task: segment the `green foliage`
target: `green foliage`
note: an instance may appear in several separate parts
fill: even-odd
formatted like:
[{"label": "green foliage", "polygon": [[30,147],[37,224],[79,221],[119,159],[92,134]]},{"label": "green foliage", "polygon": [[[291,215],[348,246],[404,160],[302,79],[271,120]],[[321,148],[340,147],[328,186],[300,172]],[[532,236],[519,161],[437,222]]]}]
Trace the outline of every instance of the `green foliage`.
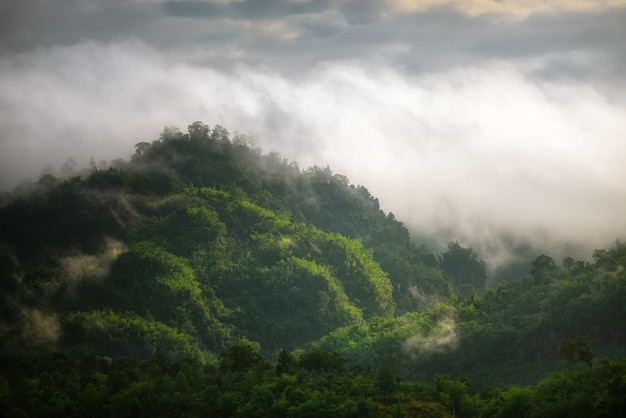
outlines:
[{"label": "green foliage", "polygon": [[595,351],[590,346],[590,339],[585,337],[581,337],[577,339],[567,338],[562,341],[559,346],[559,356],[565,359],[570,367],[578,360],[585,364],[590,368],[592,368],[594,357],[595,359]]},{"label": "green foliage", "polygon": [[109,310],[73,313],[63,320],[64,344],[70,347],[69,353],[78,356],[89,354],[142,359],[154,358],[157,354],[176,359],[191,356],[208,361],[214,361],[215,357],[207,354],[192,338],[175,328],[169,327],[161,323],[144,319],[131,312],[120,314]]},{"label": "green foliage", "polygon": [[549,281],[554,274],[558,271],[555,261],[551,257],[544,255],[540,255],[536,260],[531,263],[531,268],[530,273],[535,282],[540,283],[544,282]]},{"label": "green foliage", "polygon": [[452,280],[459,292],[464,295],[468,295],[483,290],[486,284],[487,274],[486,264],[472,248],[463,248],[456,242],[449,242],[447,248],[440,258],[440,267]]},{"label": "green foliage", "polygon": [[435,378],[434,389],[440,401],[451,411],[453,416],[469,417],[478,415],[474,402],[471,401],[471,394],[469,389],[467,383],[461,381],[450,379],[438,374]]},{"label": "green foliage", "polygon": [[383,362],[378,371],[376,383],[378,388],[382,394],[388,396],[395,392],[397,388],[398,370],[398,358],[396,354],[387,354]]},{"label": "green foliage", "polygon": [[[68,160],[68,180],[45,177],[27,194],[9,199],[0,210],[0,321],[0,353],[40,350],[41,368],[22,370],[22,377],[4,375],[0,380],[0,415],[114,415],[161,414],[239,416],[525,416],[613,415],[623,407],[624,376],[621,362],[604,362],[598,357],[623,355],[626,341],[626,247],[617,241],[613,248],[593,252],[593,264],[566,258],[561,266],[544,254],[531,263],[529,279],[486,288],[486,265],[477,253],[452,242],[439,258],[411,241],[407,230],[391,213],[385,214],[367,189],[326,168],[313,167],[303,171],[276,153],[264,155],[243,136],[231,136],[225,128],[193,122],[186,133],[167,127],[156,141],[139,143],[131,160],[79,174]],[[109,366],[79,365],[44,354],[58,349],[71,358],[110,357]],[[571,371],[545,379],[535,386],[502,388],[510,384],[531,384],[568,365]],[[66,364],[59,375],[40,373],[48,362]],[[122,356],[148,362],[123,365]],[[434,387],[399,380],[435,381]],[[479,396],[472,387],[494,389]],[[562,400],[567,392],[573,394],[570,407]],[[266,359],[278,358],[278,364],[273,370]]]},{"label": "green foliage", "polygon": [[387,354],[394,353],[400,358],[413,362],[408,357],[405,348],[405,342],[415,336],[427,336],[435,326],[436,319],[434,315],[415,313],[408,313],[401,317],[385,318],[379,317],[373,318],[366,323],[349,327],[339,328],[331,332],[314,345],[322,349],[340,352],[347,360],[350,365],[358,365],[370,368],[380,368]]},{"label": "green foliage", "polygon": [[[350,369],[343,367],[340,356],[335,353],[315,351],[302,353],[298,362],[301,368],[282,374],[261,358],[253,347],[244,344],[235,346],[223,353],[220,367],[205,366],[197,359],[188,358],[173,360],[160,356],[151,361],[117,360],[100,357],[87,357],[75,362],[59,352],[46,355],[24,354],[0,357],[0,413],[4,416],[130,416],[148,415],[152,416],[295,417],[303,416],[336,417],[385,417],[392,416],[459,417],[606,417],[621,416],[626,403],[626,360],[602,361],[592,370],[554,373],[532,386],[491,389],[479,394],[474,392],[470,382],[437,375],[433,385],[404,382],[394,385],[394,391],[380,392],[381,373],[376,374],[362,369]],[[393,358],[389,356],[386,366],[393,366]]]},{"label": "green foliage", "polygon": [[248,344],[241,344],[230,347],[221,357],[220,370],[227,372],[237,372],[260,371],[270,368],[266,362],[252,346]]},{"label": "green foliage", "polygon": [[[1,210],[0,267],[6,280],[2,284],[14,302],[3,309],[11,344],[22,344],[23,304],[67,318],[96,311],[107,312],[124,317],[129,313],[150,323],[178,330],[198,347],[214,355],[245,337],[260,343],[266,355],[284,347],[292,349],[318,339],[334,329],[359,324],[370,318],[392,316],[396,310],[394,279],[411,286],[424,286],[424,294],[438,290],[419,277],[429,275],[422,262],[423,252],[415,250],[404,227],[391,216],[385,216],[376,201],[363,186],[351,186],[346,178],[316,167],[304,172],[275,153],[264,156],[241,135],[231,139],[226,129],[193,122],[185,133],[170,127],[165,129],[157,141],[139,143],[130,162],[116,162],[111,169],[93,169],[83,178],[76,177],[59,184],[48,182],[48,187]],[[60,341],[68,351],[80,340],[69,334]],[[411,296],[402,296],[404,309],[421,304]],[[108,246],[113,236],[119,249],[110,257]],[[134,340],[143,356],[150,353],[139,340]],[[391,277],[380,265],[379,261],[393,268]],[[48,228],[51,218],[59,228]],[[94,352],[105,353],[99,346]]]},{"label": "green foliage", "polygon": [[[389,320],[371,319],[365,324],[337,329],[322,339],[316,346],[328,350],[336,350],[346,357],[348,364],[374,368],[379,368],[386,353],[396,353],[400,361],[403,378],[431,379],[437,372],[455,376],[469,376],[479,388],[492,384],[529,383],[565,366],[558,358],[557,351],[560,341],[571,339],[576,341],[570,362],[580,360],[581,364],[592,367],[598,354],[623,355],[623,325],[626,318],[622,304],[617,303],[617,297],[624,297],[623,288],[626,281],[622,268],[613,266],[609,272],[605,268],[614,263],[604,258],[604,265],[589,265],[583,270],[568,271],[555,266],[550,280],[538,282],[532,277],[522,282],[506,283],[482,293],[450,299],[448,306],[441,312],[433,309],[426,313],[406,315]],[[610,250],[618,260],[622,256],[620,251]]]}]

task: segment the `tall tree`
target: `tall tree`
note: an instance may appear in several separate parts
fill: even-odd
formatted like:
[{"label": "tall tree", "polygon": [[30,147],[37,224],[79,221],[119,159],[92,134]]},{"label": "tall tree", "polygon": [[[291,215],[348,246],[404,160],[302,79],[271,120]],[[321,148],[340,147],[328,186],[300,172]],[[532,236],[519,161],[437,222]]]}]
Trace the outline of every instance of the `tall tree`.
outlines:
[{"label": "tall tree", "polygon": [[479,254],[470,247],[466,248],[462,247],[458,242],[449,242],[446,250],[440,257],[440,268],[444,271],[457,287],[461,294],[470,294],[485,287],[487,276],[487,272],[486,263],[480,258]]},{"label": "tall tree", "polygon": [[378,371],[376,384],[382,393],[387,396],[393,394],[397,388],[398,358],[394,352],[386,355],[382,364]]}]

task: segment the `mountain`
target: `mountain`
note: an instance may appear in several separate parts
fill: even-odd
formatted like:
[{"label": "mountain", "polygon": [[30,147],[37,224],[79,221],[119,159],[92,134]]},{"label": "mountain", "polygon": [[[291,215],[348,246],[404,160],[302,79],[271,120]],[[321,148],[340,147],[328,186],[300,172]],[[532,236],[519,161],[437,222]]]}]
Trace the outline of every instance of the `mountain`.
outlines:
[{"label": "mountain", "polygon": [[[264,154],[243,136],[230,137],[226,128],[194,122],[185,133],[167,127],[156,141],[138,143],[130,161],[119,160],[78,172],[68,169],[66,179],[45,175],[26,192],[4,195],[5,206],[0,209],[0,353],[9,365],[14,358],[66,364],[65,374],[94,369],[74,362],[107,358],[126,372],[125,359],[153,364],[173,379],[184,364],[229,373],[266,372],[273,367],[291,373],[350,373],[374,385],[364,394],[398,387],[395,380],[435,382],[435,389],[420,388],[419,408],[444,417],[446,408],[455,413],[465,401],[466,417],[475,415],[489,388],[534,383],[566,367],[580,373],[607,358],[624,357],[626,338],[626,246],[618,242],[611,249],[594,251],[592,264],[567,258],[559,265],[547,255],[539,255],[529,267],[528,278],[487,288],[487,268],[477,252],[453,242],[439,255],[415,244],[404,225],[385,211],[365,187],[352,185],[346,177],[316,166],[304,170],[275,153]],[[601,363],[606,373],[624,380],[619,363]],[[405,403],[419,390],[407,383]],[[358,390],[345,383],[345,394]],[[6,376],[4,383],[24,379]],[[500,398],[492,393],[488,407]],[[111,365],[98,372],[112,374]]]},{"label": "mountain", "polygon": [[215,355],[237,341],[257,341],[268,355],[282,348],[290,350],[318,339],[334,329],[425,307],[424,299],[414,298],[407,289],[418,289],[426,296],[443,296],[448,288],[434,255],[413,244],[405,227],[390,214],[386,216],[364,186],[355,187],[344,177],[317,167],[302,171],[276,154],[263,155],[241,137],[230,139],[226,129],[194,123],[186,134],[167,128],[158,141],[137,144],[137,152],[128,162],[67,179],[42,178],[39,189],[2,209],[1,226],[3,313],[5,349],[31,344],[49,344],[69,353],[151,358],[159,352],[176,358],[192,355],[216,362]]}]

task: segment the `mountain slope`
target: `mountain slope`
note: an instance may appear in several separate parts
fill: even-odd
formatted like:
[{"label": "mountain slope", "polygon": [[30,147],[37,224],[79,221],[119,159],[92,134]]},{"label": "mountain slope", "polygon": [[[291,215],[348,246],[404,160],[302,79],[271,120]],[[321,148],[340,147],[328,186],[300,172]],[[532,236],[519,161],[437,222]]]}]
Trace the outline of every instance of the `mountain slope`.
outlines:
[{"label": "mountain slope", "polygon": [[[412,243],[401,223],[383,213],[365,188],[351,186],[345,178],[315,167],[304,172],[273,154],[265,156],[238,137],[231,141],[226,130],[218,126],[211,130],[196,122],[185,135],[168,128],[157,142],[139,144],[130,162],[65,180],[46,178],[39,190],[4,207],[0,215],[4,337],[5,350],[30,344],[49,345],[79,355],[90,354],[151,358],[159,352],[176,358],[191,355],[215,362],[215,354],[241,339],[258,342],[268,354],[282,348],[292,349],[319,338],[338,327],[362,323],[372,317],[393,315],[398,304],[402,310],[418,308],[422,302],[410,296],[398,297],[409,286],[425,285],[421,292],[442,294],[446,286],[440,271],[434,265],[434,257]],[[389,273],[380,267],[393,264]]]},{"label": "mountain slope", "polygon": [[626,298],[625,247],[619,243],[612,249],[595,251],[593,264],[567,259],[560,266],[544,254],[531,263],[528,279],[485,289],[485,266],[478,254],[453,242],[439,257],[414,244],[404,226],[390,213],[386,215],[365,187],[351,185],[347,178],[320,167],[301,170],[275,153],[264,155],[239,135],[231,139],[225,128],[193,123],[186,133],[167,127],[157,141],[139,143],[131,159],[65,179],[43,176],[32,192],[0,209],[1,352],[36,349],[59,350],[76,359],[93,355],[118,358],[152,359],[161,355],[174,359],[192,357],[203,363],[217,364],[219,353],[241,343],[259,346],[263,355],[276,359],[280,350],[318,349],[339,352],[350,365],[378,369],[389,355],[396,354],[402,378],[430,380],[438,373],[471,378],[480,388],[493,384],[529,383],[565,366],[580,352],[614,356],[626,353],[626,313],[622,303]]}]

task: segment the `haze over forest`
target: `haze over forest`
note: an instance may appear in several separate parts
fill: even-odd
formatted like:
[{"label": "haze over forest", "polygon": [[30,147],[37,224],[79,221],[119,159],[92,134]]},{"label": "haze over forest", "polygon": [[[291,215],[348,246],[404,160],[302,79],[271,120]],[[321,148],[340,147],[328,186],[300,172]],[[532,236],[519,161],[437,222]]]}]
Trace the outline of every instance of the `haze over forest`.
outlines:
[{"label": "haze over forest", "polygon": [[618,241],[611,247],[592,251],[592,263],[566,256],[560,265],[544,253],[528,264],[523,279],[488,277],[486,264],[475,250],[450,241],[439,255],[413,242],[408,230],[365,188],[323,166],[303,170],[277,153],[265,154],[239,134],[231,137],[226,127],[193,122],[186,132],[167,127],[157,140],[138,143],[132,157],[77,170],[64,164],[64,179],[47,173],[37,183],[23,184],[15,194],[1,194],[0,227],[0,414],[10,416],[86,416],[379,417],[472,417],[551,416],[620,417],[626,405],[626,246]]},{"label": "haze over forest", "polygon": [[548,253],[558,261],[565,255],[588,258],[594,248],[608,247],[626,231],[626,166],[623,161],[626,150],[626,1],[467,1],[353,0],[299,1],[205,0],[67,1],[29,0],[0,5],[0,190],[10,190],[27,178],[37,181],[48,165],[58,170],[69,156],[85,167],[90,157],[109,160],[130,155],[136,142],[157,138],[164,125],[184,127],[193,120],[222,125],[247,135],[265,151],[276,151],[304,168],[317,163],[347,176],[352,183],[365,185],[399,219],[437,251],[450,239],[475,248],[493,269],[522,255]]}]

